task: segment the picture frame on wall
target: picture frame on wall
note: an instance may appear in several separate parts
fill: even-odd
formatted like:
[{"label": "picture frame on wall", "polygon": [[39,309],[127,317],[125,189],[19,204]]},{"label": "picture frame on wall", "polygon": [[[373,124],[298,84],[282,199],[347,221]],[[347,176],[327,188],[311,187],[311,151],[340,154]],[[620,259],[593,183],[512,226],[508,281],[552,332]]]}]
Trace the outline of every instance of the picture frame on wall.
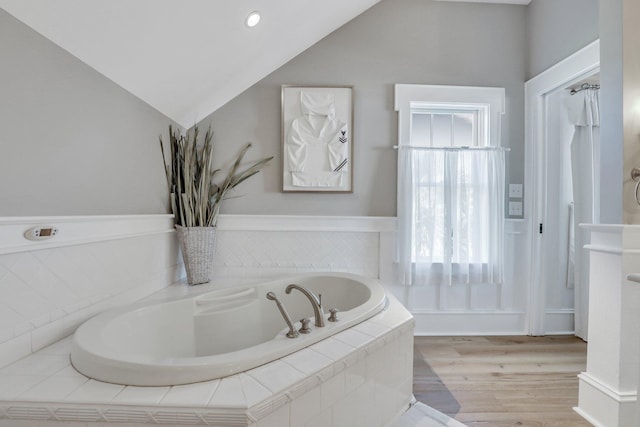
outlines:
[{"label": "picture frame on wall", "polygon": [[353,86],[304,86],[282,85],[282,152],[283,192],[353,193]]}]

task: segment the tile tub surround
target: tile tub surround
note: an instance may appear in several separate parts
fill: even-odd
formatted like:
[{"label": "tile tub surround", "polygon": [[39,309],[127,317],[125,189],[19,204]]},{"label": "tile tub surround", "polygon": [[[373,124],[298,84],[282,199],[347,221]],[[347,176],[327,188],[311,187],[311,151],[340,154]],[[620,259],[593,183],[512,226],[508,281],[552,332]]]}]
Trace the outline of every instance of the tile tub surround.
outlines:
[{"label": "tile tub surround", "polygon": [[[0,367],[5,366],[69,335],[85,320],[104,310],[133,302],[169,285],[182,275],[178,249],[173,230],[173,217],[169,215],[125,215],[121,216],[89,216],[0,218]],[[38,226],[55,226],[60,232],[53,238],[41,241],[30,241],[23,236],[26,230]]]},{"label": "tile tub surround", "polygon": [[[273,427],[337,426],[388,426],[407,409],[412,397],[413,319],[409,312],[392,297],[386,310],[356,326],[281,359],[239,374],[212,381],[172,387],[135,387],[104,383],[87,378],[75,371],[69,363],[70,336],[0,370],[0,426],[19,425],[55,425],[78,426],[123,423],[130,425],[150,424]],[[158,292],[149,298],[162,298],[168,294],[205,291],[204,286],[197,289],[177,285]]]}]

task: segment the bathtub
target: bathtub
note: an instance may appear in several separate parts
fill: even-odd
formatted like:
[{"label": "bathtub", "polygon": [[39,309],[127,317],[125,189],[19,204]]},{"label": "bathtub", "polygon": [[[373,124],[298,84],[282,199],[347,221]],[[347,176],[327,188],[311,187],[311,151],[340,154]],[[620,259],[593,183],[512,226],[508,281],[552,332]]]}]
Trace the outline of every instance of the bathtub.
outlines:
[{"label": "bathtub", "polygon": [[[377,280],[349,274],[298,275],[249,286],[234,286],[222,287],[187,298],[128,306],[100,314],[81,325],[74,334],[70,360],[76,370],[88,377],[110,383],[139,386],[167,386],[206,381],[227,376],[256,367],[290,354],[370,318],[384,309],[386,300],[384,289]],[[287,295],[284,288],[293,283],[302,286],[322,297],[322,305],[328,318],[330,308],[338,309],[338,322],[330,322],[325,319],[325,327],[314,327],[312,303],[300,292],[296,290]],[[295,327],[299,330],[302,318],[311,318],[311,332],[290,339],[286,335],[289,329],[275,303],[265,297],[268,292],[275,293],[295,322]]]}]

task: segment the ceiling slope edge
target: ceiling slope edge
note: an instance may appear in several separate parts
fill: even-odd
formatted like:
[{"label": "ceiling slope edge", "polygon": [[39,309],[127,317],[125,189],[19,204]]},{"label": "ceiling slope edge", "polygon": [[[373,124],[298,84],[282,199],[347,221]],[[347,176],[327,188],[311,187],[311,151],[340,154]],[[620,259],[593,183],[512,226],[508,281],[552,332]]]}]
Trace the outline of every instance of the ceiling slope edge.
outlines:
[{"label": "ceiling slope edge", "polygon": [[[95,70],[185,128],[189,128],[334,31],[375,5],[381,0],[326,0],[320,3],[313,0],[300,0],[293,3],[286,0],[277,0],[255,7],[253,0],[240,0],[232,2],[212,2],[208,0],[192,0],[186,3],[169,0],[72,0],[0,0],[1,8]],[[259,8],[263,18],[259,26],[250,29],[243,24],[248,12]]]}]

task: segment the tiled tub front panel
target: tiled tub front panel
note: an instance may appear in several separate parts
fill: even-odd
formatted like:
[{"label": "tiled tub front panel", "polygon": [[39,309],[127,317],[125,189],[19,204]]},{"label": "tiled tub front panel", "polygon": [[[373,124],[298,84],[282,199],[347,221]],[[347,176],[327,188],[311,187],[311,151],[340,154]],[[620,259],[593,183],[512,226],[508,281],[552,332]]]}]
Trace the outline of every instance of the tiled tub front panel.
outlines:
[{"label": "tiled tub front panel", "polygon": [[168,387],[134,387],[102,383],[82,376],[69,365],[68,357],[70,337],[0,370],[0,426],[29,425],[45,426],[50,425],[80,426],[119,423],[131,425],[146,425],[150,424],[273,427],[352,426],[380,427],[388,425],[407,408],[412,396],[413,318],[396,300],[392,300],[387,310],[356,326],[289,356],[246,372],[221,379],[196,384]]}]

